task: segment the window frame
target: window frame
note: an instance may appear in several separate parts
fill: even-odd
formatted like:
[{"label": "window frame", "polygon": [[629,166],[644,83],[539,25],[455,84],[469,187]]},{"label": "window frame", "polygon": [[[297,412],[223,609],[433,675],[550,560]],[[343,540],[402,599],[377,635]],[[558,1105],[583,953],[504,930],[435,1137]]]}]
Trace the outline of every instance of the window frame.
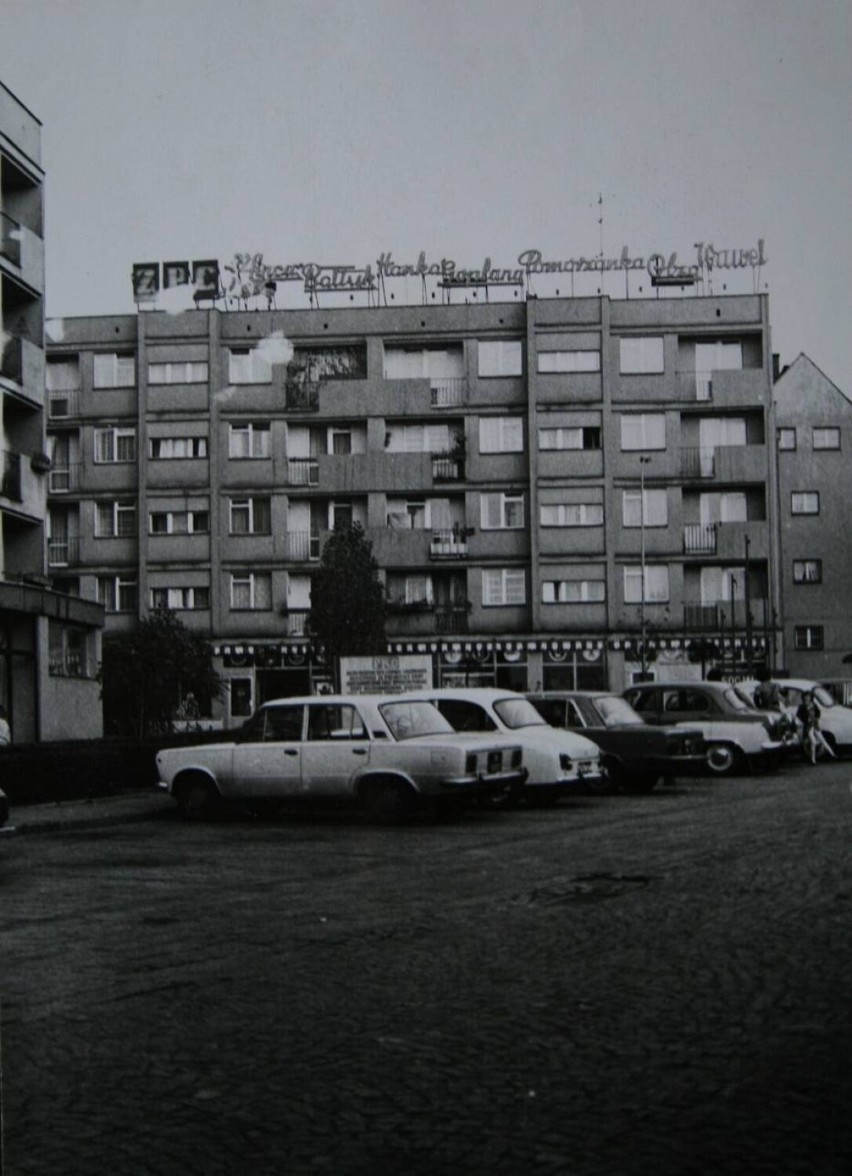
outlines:
[{"label": "window frame", "polygon": [[[524,453],[524,436],[523,417],[519,415],[500,415],[496,416],[479,416],[479,453],[484,454]],[[497,430],[496,445],[492,447],[488,434],[489,429]]]},{"label": "window frame", "polygon": [[[93,431],[93,463],[97,465],[120,464],[134,464],[137,459],[136,428],[132,426],[96,426]],[[132,441],[133,456],[129,457],[118,457],[120,442],[128,439]],[[109,446],[112,456],[103,457],[103,443],[108,437]]]},{"label": "window frame", "polygon": [[[187,360],[185,361],[150,361],[148,365],[148,383],[152,386],[157,386],[187,384],[205,384],[209,382],[209,360]],[[158,374],[162,372],[164,378],[154,378],[155,369]],[[182,375],[178,379],[178,374],[182,369]]]},{"label": "window frame", "polygon": [[[269,460],[271,456],[271,422],[249,421],[240,424],[229,422],[229,432],[228,455],[229,460]],[[248,444],[248,453],[234,453],[234,439],[242,436],[246,437]],[[259,447],[263,452],[255,452],[256,439],[259,444],[262,438],[266,439]]]},{"label": "window frame", "polygon": [[[501,567],[503,568],[481,568],[482,608],[501,607],[522,607],[527,605],[527,593],[526,572],[524,568]],[[499,588],[499,599],[494,598],[493,588]],[[522,591],[518,595],[516,585],[520,583]],[[513,599],[513,594],[519,598]]]},{"label": "window frame", "polygon": [[[480,496],[480,527],[482,531],[505,530],[524,530],[526,516],[525,495],[523,491],[496,491],[494,492],[482,492]],[[489,514],[489,504],[496,504],[496,512],[499,517],[500,521],[496,523],[490,521]],[[515,522],[510,521],[512,506],[520,510],[520,520]]]},{"label": "window frame", "polygon": [[[272,577],[271,572],[247,572],[243,574],[231,572],[229,583],[229,605],[230,611],[241,612],[248,612],[269,611],[272,607]],[[247,585],[249,589],[249,603],[245,605],[235,604],[234,599],[235,588],[239,585]],[[259,602],[260,586],[269,585],[268,596],[268,603]]]},{"label": "window frame", "polygon": [[[780,452],[793,452],[797,450],[797,431],[795,426],[782,426],[777,428],[777,447]],[[787,440],[792,440],[792,444],[786,444]]]},{"label": "window frame", "polygon": [[[172,611],[206,611],[210,609],[211,605],[209,585],[173,585],[169,586],[155,586],[150,588],[149,593],[150,608],[155,611],[162,608]],[[166,593],[166,604],[156,603],[155,595],[160,593]],[[180,601],[172,599],[173,594],[181,594]]]},{"label": "window frame", "polygon": [[[666,450],[666,414],[657,412],[622,413],[620,419],[620,452],[658,452]],[[628,423],[632,424],[636,422],[641,422],[641,437],[638,444],[626,444],[625,427]],[[658,444],[658,438],[648,439],[648,422],[661,422],[662,432],[662,441]]]},{"label": "window frame", "polygon": [[[791,491],[790,508],[791,515],[796,516],[818,516],[820,513],[820,492],[811,490],[809,491]],[[803,500],[807,498],[815,500],[815,509],[804,509],[802,503],[797,510],[796,499]]]},{"label": "window frame", "polygon": [[[661,375],[665,372],[664,337],[660,335],[649,335],[647,336],[622,336],[619,340],[619,375]],[[637,358],[627,362],[632,362],[634,366],[627,366],[625,362],[625,348],[629,353],[632,348],[638,352]],[[642,357],[645,350],[652,350],[653,354],[643,362]],[[652,343],[656,345],[653,349],[649,349],[647,345]],[[655,355],[658,349],[660,355]]]},{"label": "window frame", "polygon": [[[254,495],[245,497],[229,497],[229,536],[268,535],[272,534],[271,515],[271,509],[272,501],[270,496],[259,496]],[[247,526],[245,530],[235,529],[234,524],[235,510],[245,510]]]},{"label": "window frame", "polygon": [[[539,525],[543,528],[566,528],[603,526],[605,519],[604,503],[595,502],[560,502],[556,503],[539,503]],[[556,521],[546,521],[545,516],[545,511],[557,511]],[[572,511],[579,511],[579,518],[575,521],[569,520],[567,516]],[[590,518],[586,516],[589,511],[600,512],[600,518]]]},{"label": "window frame", "polygon": [[[623,585],[624,601],[626,605],[652,605],[669,603],[671,599],[671,589],[669,568],[667,564],[646,563],[644,569],[644,601],[642,579],[643,568],[641,564],[632,565],[625,565],[623,569]],[[665,596],[655,596],[651,591],[651,582],[655,574],[665,575]],[[634,596],[632,582],[639,579],[639,589]]]},{"label": "window frame", "polygon": [[[135,500],[120,499],[107,501],[99,501],[95,503],[94,537],[100,539],[117,539],[135,538],[137,534],[137,505]],[[108,509],[110,517],[110,525],[108,530],[102,529],[102,521]],[[129,526],[129,530],[122,530],[122,525]]]},{"label": "window frame", "polygon": [[[622,492],[622,524],[624,529],[642,529],[667,528],[669,524],[668,497],[668,492],[666,488],[649,488],[645,487],[644,491],[640,488],[624,488]],[[662,501],[664,508],[662,521],[653,521],[653,514],[649,507],[651,496],[655,496],[654,501]],[[628,499],[638,499],[638,508],[639,516],[636,522],[628,521]]]},{"label": "window frame", "polygon": [[561,349],[549,350],[541,350],[537,352],[537,373],[543,375],[599,374],[601,370],[601,353],[599,349],[590,349],[583,348],[568,350]]},{"label": "window frame", "polygon": [[[136,355],[131,351],[121,351],[117,352],[96,352],[93,357],[93,389],[97,391],[108,389],[131,388],[136,386]],[[111,373],[102,373],[106,360],[111,361]],[[104,374],[113,377],[109,379],[102,378]],[[128,371],[128,361],[131,367]]]},{"label": "window frame", "polygon": [[[606,580],[604,576],[597,578],[586,577],[576,580],[565,579],[555,580],[548,579],[541,582],[543,604],[598,604],[606,602]],[[578,586],[580,591],[577,597],[571,596],[567,591],[570,586]],[[548,599],[548,590],[553,587],[553,599]],[[562,589],[566,589],[566,594],[562,595]],[[594,595],[591,591],[594,585]]]},{"label": "window frame", "polygon": [[794,650],[799,651],[823,651],[825,647],[825,633],[823,625],[806,624],[794,626]]},{"label": "window frame", "polygon": [[[477,340],[477,377],[483,379],[523,377],[524,357],[524,344],[522,339],[506,339],[504,340]],[[483,365],[483,356],[493,356],[493,362]]]},{"label": "window frame", "polygon": [[[812,448],[815,452],[828,451],[841,451],[841,431],[839,426],[812,426]],[[822,435],[827,435],[831,434],[836,440],[836,444],[826,444],[821,442],[817,444],[817,434]]]},{"label": "window frame", "polygon": [[[795,585],[805,586],[822,583],[823,575],[823,562],[821,558],[802,558],[793,560],[792,567],[792,578]],[[816,575],[811,576],[807,575],[807,565],[812,565]]]}]

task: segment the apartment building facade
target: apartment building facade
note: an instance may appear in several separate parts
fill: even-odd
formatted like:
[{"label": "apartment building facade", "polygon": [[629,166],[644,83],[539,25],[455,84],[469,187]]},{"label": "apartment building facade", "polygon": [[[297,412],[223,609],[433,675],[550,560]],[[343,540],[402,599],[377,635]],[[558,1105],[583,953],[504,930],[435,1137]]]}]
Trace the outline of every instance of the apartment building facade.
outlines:
[{"label": "apartment building facade", "polygon": [[155,607],[172,607],[186,624],[209,637],[227,689],[221,720],[235,725],[264,698],[316,689],[330,674],[305,634],[312,572],[329,532],[345,521],[362,523],[381,571],[388,603],[388,654],[430,656],[436,682],[530,687],[623,687],[641,673],[697,677],[715,665],[740,673],[778,664],[778,578],[774,546],[775,460],[768,305],[765,294],[621,299],[600,296],[449,305],[247,310],[141,311],[135,315],[64,319],[47,353],[48,427],[51,443],[49,564],[54,587],[104,604],[108,629],[122,629]]},{"label": "apartment building facade", "polygon": [[792,675],[820,680],[850,678],[849,665],[842,660],[852,653],[852,627],[846,594],[852,584],[852,546],[846,541],[852,488],[852,467],[846,455],[852,435],[852,401],[803,353],[780,374],[774,385],[775,421],[777,431],[781,584],[781,599],[787,667]]},{"label": "apartment building facade", "polygon": [[40,160],[41,126],[33,114],[0,82],[0,464],[0,703],[7,713],[15,742],[25,742],[101,735],[99,690],[96,677],[100,654],[99,635],[104,613],[97,604],[51,591],[46,568],[45,525],[49,461],[46,448],[44,402],[45,357],[44,342],[44,306],[43,173]]}]

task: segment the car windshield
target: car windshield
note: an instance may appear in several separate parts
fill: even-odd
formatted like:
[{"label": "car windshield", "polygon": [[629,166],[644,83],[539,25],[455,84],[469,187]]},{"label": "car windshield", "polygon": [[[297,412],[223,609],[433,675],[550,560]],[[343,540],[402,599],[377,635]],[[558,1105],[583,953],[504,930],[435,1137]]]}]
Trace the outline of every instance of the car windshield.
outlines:
[{"label": "car windshield", "polygon": [[741,712],[752,711],[756,709],[753,702],[748,698],[746,694],[735,687],[730,687],[724,691],[724,697],[731,707],[733,709]]},{"label": "car windshield", "polygon": [[595,706],[606,727],[629,724],[645,726],[644,720],[640,716],[626,700],[613,695],[613,697],[599,697],[595,699]]},{"label": "car windshield", "polygon": [[454,734],[454,729],[430,701],[419,701],[389,702],[380,705],[379,710],[394,739],[401,741],[412,738],[438,734]]},{"label": "car windshield", "polygon": [[494,703],[494,710],[504,725],[508,728],[514,730],[530,726],[547,727],[547,723],[532,704],[526,698],[507,698],[501,699]]}]

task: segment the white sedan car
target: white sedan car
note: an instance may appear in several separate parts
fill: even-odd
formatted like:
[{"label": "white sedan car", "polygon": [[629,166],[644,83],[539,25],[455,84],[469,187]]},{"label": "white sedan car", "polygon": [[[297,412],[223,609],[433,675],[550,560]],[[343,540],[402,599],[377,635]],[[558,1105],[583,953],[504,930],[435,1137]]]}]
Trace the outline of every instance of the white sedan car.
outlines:
[{"label": "white sedan car", "polygon": [[578,786],[601,783],[607,778],[598,745],[577,732],[556,728],[547,723],[528,699],[516,692],[494,688],[444,688],[416,691],[416,697],[430,700],[457,732],[503,734],[521,742],[523,749],[523,760],[527,773],[526,781],[500,799],[510,802],[522,798],[535,803],[551,802],[578,790]]},{"label": "white sedan car", "polygon": [[160,750],[156,757],[160,786],[171,794],[186,817],[202,816],[224,801],[240,801],[257,814],[269,815],[289,801],[348,799],[359,803],[379,819],[401,819],[411,814],[421,801],[456,801],[499,794],[518,786],[524,779],[521,741],[500,735],[460,737],[430,703],[401,696],[329,695],[279,699],[265,703],[229,741]]},{"label": "white sedan car", "polygon": [[[801,724],[796,717],[796,712],[805,693],[813,690],[820,713],[820,729],[836,754],[852,752],[852,708],[837,702],[833,695],[821,684],[813,680],[793,678],[785,679],[770,679],[770,685],[777,685],[780,697],[779,701],[787,714],[797,725],[801,732]],[[757,683],[750,682],[744,685],[747,690],[756,689]]]}]

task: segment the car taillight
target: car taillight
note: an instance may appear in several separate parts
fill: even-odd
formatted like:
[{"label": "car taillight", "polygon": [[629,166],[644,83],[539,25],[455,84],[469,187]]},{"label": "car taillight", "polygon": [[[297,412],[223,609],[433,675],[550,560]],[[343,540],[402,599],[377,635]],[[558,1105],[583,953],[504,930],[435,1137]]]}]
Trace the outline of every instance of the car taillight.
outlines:
[{"label": "car taillight", "polygon": [[563,771],[570,772],[573,767],[573,762],[570,756],[566,754],[560,754],[560,766]]}]

